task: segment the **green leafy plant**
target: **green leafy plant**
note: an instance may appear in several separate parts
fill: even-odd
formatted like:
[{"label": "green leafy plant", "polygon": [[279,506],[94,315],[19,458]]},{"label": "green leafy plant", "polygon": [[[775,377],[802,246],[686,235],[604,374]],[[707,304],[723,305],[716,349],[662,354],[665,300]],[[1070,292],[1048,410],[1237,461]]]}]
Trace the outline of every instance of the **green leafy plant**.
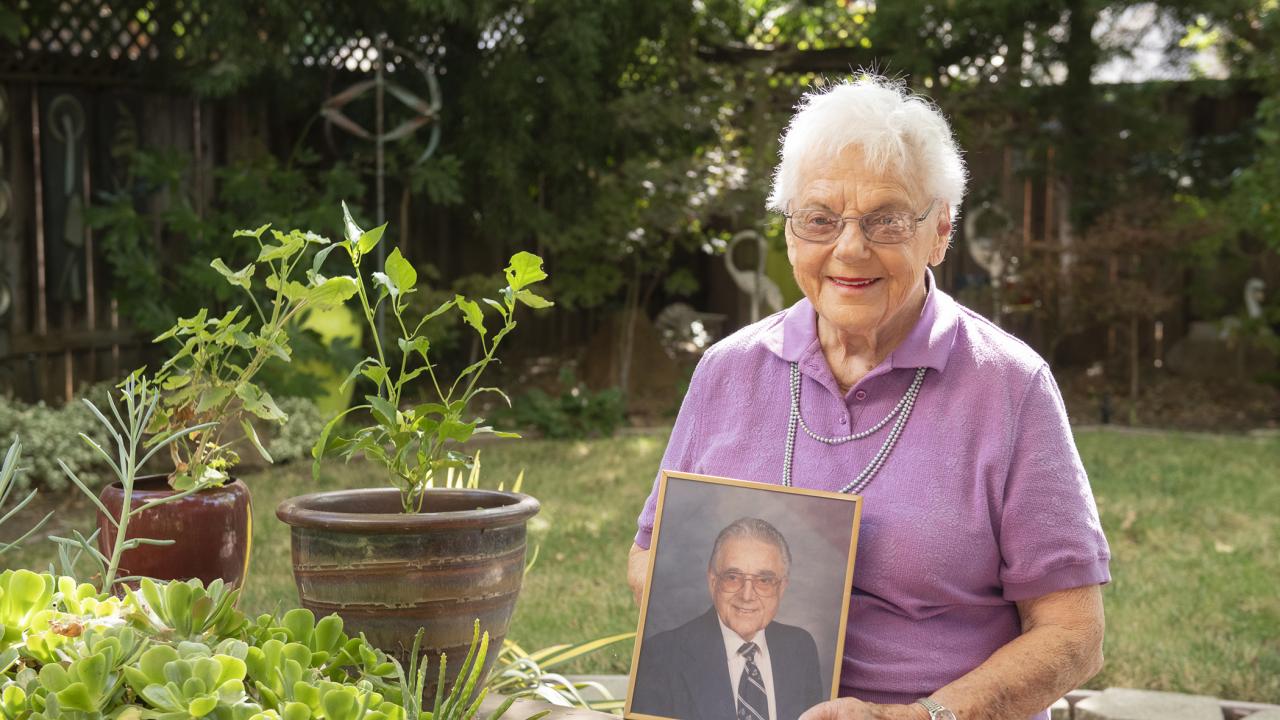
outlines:
[{"label": "green leafy plant", "polygon": [[[472,720],[491,689],[480,682],[489,643],[488,632],[481,634],[479,620],[474,623],[472,644],[455,682],[446,695],[447,654],[441,655],[433,707],[429,712],[422,705],[427,690],[428,664],[421,656],[420,650],[424,629],[419,628],[414,640],[408,674],[399,673],[401,693],[409,717],[427,720]],[[508,710],[517,698],[511,695],[487,719],[496,720]],[[550,712],[545,710],[532,716],[527,720],[537,720]]]},{"label": "green leafy plant", "polygon": [[125,590],[134,610],[128,618],[133,625],[146,629],[149,634],[179,639],[190,640],[211,637],[237,637],[246,622],[244,616],[234,610],[240,591],[225,585],[221,579],[214,580],[207,588],[197,579],[159,583],[149,578],[141,578],[137,591]]},{"label": "green leafy plant", "polygon": [[268,441],[267,448],[275,463],[285,463],[309,458],[312,446],[326,423],[326,417],[312,400],[301,397],[283,397],[278,400],[278,406],[288,417],[288,421],[278,427],[278,432]]},{"label": "green leafy plant", "polygon": [[[478,385],[485,369],[495,360],[499,344],[517,325],[515,317],[519,304],[538,310],[553,305],[529,288],[547,278],[540,258],[524,251],[513,256],[504,273],[508,285],[499,292],[500,300],[486,298],[482,301],[497,312],[502,322],[491,336],[480,304],[459,294],[416,319],[406,317],[410,296],[417,291],[417,272],[396,248],[388,255],[382,269],[369,274],[373,287],[366,287],[367,259],[381,240],[386,224],[365,232],[354,221],[343,204],[346,239],[318,252],[317,263],[335,247],[345,248],[355,269],[356,296],[373,338],[376,355],[365,358],[351,370],[347,383],[361,375],[374,383],[376,390],[361,403],[329,420],[313,450],[313,474],[318,477],[323,457],[336,453],[349,459],[359,453],[385,468],[400,493],[404,512],[422,512],[427,489],[448,471],[470,468],[471,458],[456,448],[478,434],[490,433],[505,437],[515,436],[481,424],[481,418],[468,418],[468,408],[474,396],[489,391],[507,399],[500,389]],[[451,380],[439,377],[430,357],[430,341],[424,333],[427,322],[455,309],[476,334],[482,356]],[[408,387],[420,377],[434,395],[434,400],[402,409]],[[348,413],[368,410],[372,422],[349,434],[336,432],[339,423]],[[387,338],[380,335],[376,315],[385,306],[392,331]]]},{"label": "green leafy plant", "polygon": [[61,718],[72,720],[105,718],[109,708],[119,703],[124,684],[124,672],[141,646],[135,634],[117,632],[90,633],[83,642],[83,652],[66,663],[48,662],[39,669],[39,681],[46,694],[44,711],[32,717]]},{"label": "green leafy plant", "polygon": [[87,537],[75,530],[72,538],[54,537],[49,538],[61,546],[63,566],[69,573],[75,564],[66,551],[76,551],[76,558],[86,554],[95,565],[96,575],[102,579],[99,588],[110,591],[118,580],[119,563],[124,552],[144,544],[163,545],[173,541],[128,537],[128,529],[132,519],[146,511],[182,498],[201,488],[195,486],[135,506],[133,496],[136,481],[141,470],[154,455],[180,439],[208,428],[212,423],[197,424],[166,431],[152,438],[150,448],[144,447],[144,440],[160,401],[160,394],[150,381],[136,373],[125,380],[120,394],[124,413],[113,397],[107,403],[115,423],[88,400],[84,401],[104,428],[117,451],[114,457],[96,441],[82,432],[79,437],[111,468],[123,490],[123,503],[118,517],[109,511],[94,492],[66,464],[60,463],[68,479],[91,501],[114,528],[116,536],[111,557],[106,557],[94,544],[97,531]]},{"label": "green leafy plant", "polygon": [[610,437],[625,423],[625,402],[621,391],[615,387],[593,392],[577,379],[569,368],[563,368],[559,376],[560,394],[553,396],[536,387],[514,399],[511,409],[502,414],[511,417],[514,424],[522,428],[533,428],[546,437],[558,439],[580,439],[595,436]]},{"label": "green leafy plant", "polygon": [[168,645],[157,645],[146,651],[135,666],[124,667],[124,676],[134,693],[156,711],[143,715],[161,720],[183,720],[208,717],[230,720],[246,720],[262,710],[260,706],[249,701],[244,684],[246,665],[242,659],[223,654],[206,655],[199,647],[176,648]]},{"label": "green leafy plant", "polygon": [[[208,423],[202,430],[179,437],[169,448],[175,468],[170,484],[177,490],[221,485],[240,458],[233,446],[247,440],[268,463],[272,460],[248,417],[281,424],[288,418],[269,393],[253,381],[269,360],[291,361],[288,326],[306,308],[327,309],[340,305],[357,293],[356,280],[348,276],[326,277],[320,273],[321,263],[333,246],[328,239],[310,232],[272,230],[268,240],[263,240],[269,224],[253,230],[236,230],[236,237],[252,237],[260,247],[256,261],[234,271],[219,258],[210,265],[248,298],[253,314],[241,315],[243,305],[234,307],[220,317],[211,318],[206,308],[178,322],[154,341],[176,340],[181,345],[158,371],[157,380],[166,392],[151,431],[163,433],[187,424]],[[303,283],[294,279],[305,255],[312,246],[321,248]],[[254,275],[261,270],[269,299],[264,309],[255,292]]]},{"label": "green leafy plant", "polygon": [[[471,699],[479,687],[488,638],[474,637],[460,683],[450,694],[438,693],[433,712],[421,707],[426,668],[414,665],[409,676],[418,680],[411,688],[400,665],[360,637],[348,638],[337,615],[317,620],[308,610],[292,610],[282,616],[264,615],[252,623],[226,601],[233,596],[217,585],[206,588],[198,582],[159,584],[151,582],[119,599],[69,577],[6,569],[0,577],[0,720],[399,720],[469,720],[476,717],[483,694]],[[488,717],[497,720],[510,706],[510,701]]]},{"label": "green leafy plant", "polygon": [[609,712],[622,709],[625,700],[614,698],[604,686],[595,681],[574,681],[559,673],[552,672],[552,668],[619,642],[635,639],[635,632],[614,635],[579,644],[558,644],[532,652],[527,651],[510,639],[505,640],[495,666],[486,686],[488,690],[516,697],[529,696],[560,706],[578,706],[602,712]]}]

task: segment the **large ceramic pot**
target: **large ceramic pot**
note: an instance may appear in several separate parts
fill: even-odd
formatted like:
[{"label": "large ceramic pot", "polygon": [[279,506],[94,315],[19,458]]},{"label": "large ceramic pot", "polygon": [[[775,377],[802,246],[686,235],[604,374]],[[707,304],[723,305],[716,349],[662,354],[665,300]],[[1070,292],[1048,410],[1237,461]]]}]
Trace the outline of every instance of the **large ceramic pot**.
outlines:
[{"label": "large ceramic pot", "polygon": [[[203,490],[137,515],[130,522],[129,537],[172,540],[173,544],[161,546],[143,545],[123,553],[120,565],[120,576],[142,576],[165,580],[184,580],[197,577],[207,585],[217,578],[234,587],[242,587],[247,570],[253,525],[249,489],[237,479],[218,488]],[[136,508],[152,500],[174,494],[163,475],[137,478],[130,505]],[[101,552],[110,558],[116,539],[115,527],[99,512],[98,523],[98,545]],[[118,517],[124,501],[124,488],[117,482],[103,488],[100,498],[109,512]]]},{"label": "large ceramic pot", "polygon": [[370,642],[407,664],[416,632],[424,627],[423,654],[436,669],[440,653],[448,653],[447,684],[451,685],[466,656],[476,618],[490,637],[490,651],[484,670],[487,674],[507,633],[525,571],[527,521],[540,510],[539,502],[525,494],[483,490],[429,490],[422,513],[403,514],[398,489],[378,488],[317,493],[285,500],[277,509],[277,516],[291,527],[293,569],[302,605],[320,615],[339,614],[349,634],[363,632]]}]

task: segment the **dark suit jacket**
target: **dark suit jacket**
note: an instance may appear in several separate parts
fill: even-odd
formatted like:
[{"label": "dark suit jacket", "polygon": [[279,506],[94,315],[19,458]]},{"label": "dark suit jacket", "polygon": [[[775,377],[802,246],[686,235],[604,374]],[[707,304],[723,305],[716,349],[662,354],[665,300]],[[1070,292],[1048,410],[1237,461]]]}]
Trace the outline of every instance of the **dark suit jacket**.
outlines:
[{"label": "dark suit jacket", "polygon": [[[679,720],[736,720],[735,689],[731,683],[723,637],[716,612],[712,609],[682,626],[656,635],[643,641],[631,707],[632,712]],[[806,630],[773,621],[765,630],[772,668],[776,720],[794,720],[808,708],[827,699],[823,694],[816,643]]]}]

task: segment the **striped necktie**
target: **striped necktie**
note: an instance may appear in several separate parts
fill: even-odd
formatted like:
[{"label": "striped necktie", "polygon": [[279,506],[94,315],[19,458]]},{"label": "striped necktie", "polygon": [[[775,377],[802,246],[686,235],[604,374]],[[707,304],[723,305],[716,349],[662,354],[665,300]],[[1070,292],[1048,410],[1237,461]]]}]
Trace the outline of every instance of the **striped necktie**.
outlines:
[{"label": "striped necktie", "polygon": [[756,643],[748,642],[739,647],[738,654],[745,656],[746,664],[738,685],[737,720],[769,720],[768,703],[763,678],[755,661],[755,655],[758,650]]}]

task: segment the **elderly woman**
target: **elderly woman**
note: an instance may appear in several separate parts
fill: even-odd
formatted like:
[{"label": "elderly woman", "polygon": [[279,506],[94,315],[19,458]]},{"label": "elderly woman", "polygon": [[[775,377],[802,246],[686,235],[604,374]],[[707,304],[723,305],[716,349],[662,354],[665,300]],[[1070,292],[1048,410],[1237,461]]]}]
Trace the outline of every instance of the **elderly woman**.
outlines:
[{"label": "elderly woman", "polygon": [[[805,96],[786,133],[768,205],[785,216],[788,255],[804,300],[713,345],[698,364],[663,459],[663,468],[864,496],[864,506],[842,663],[840,699],[810,708],[802,720],[881,718],[1048,718],[1047,706],[1101,669],[1104,620],[1100,585],[1109,581],[1109,551],[1055,381],[1046,362],[1031,349],[939,290],[929,268],[943,262],[963,195],[966,169],[947,122],[930,102],[883,78],[865,77]],[[637,595],[642,591],[656,505],[652,495],[640,515],[628,579]]]}]

